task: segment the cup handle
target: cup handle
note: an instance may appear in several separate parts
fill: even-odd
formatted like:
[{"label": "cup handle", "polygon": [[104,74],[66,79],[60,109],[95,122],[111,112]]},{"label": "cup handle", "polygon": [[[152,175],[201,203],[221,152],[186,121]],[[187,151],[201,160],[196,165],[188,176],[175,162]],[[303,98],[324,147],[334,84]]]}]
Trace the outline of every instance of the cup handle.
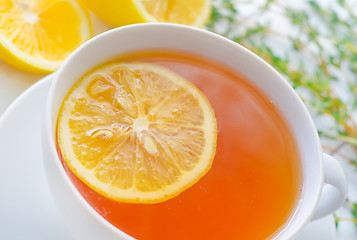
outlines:
[{"label": "cup handle", "polygon": [[336,159],[329,155],[323,152],[324,179],[324,184],[321,196],[316,210],[311,220],[313,220],[327,216],[335,211],[343,204],[347,197],[347,182],[343,170],[341,166]]}]

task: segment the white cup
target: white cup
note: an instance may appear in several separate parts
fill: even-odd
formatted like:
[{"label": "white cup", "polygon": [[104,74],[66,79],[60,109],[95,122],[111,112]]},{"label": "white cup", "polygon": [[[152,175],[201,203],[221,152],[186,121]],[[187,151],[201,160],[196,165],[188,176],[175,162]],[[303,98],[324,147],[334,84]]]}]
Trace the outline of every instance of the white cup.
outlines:
[{"label": "white cup", "polygon": [[330,156],[323,153],[317,132],[313,122],[306,108],[296,93],[287,82],[269,65],[260,58],[245,48],[236,43],[220,36],[204,30],[175,24],[150,23],[131,25],[111,30],[95,37],[81,46],[68,58],[54,77],[49,93],[45,113],[43,140],[44,165],[50,190],[75,239],[95,240],[100,239],[112,240],[125,239],[134,239],[112,225],[97,213],[86,201],[77,190],[67,175],[57,154],[55,137],[57,113],[66,94],[77,79],[94,67],[103,62],[114,57],[128,52],[156,48],[188,51],[220,62],[241,73],[269,97],[276,105],[286,120],[296,140],[301,158],[301,162],[303,174],[303,184],[299,206],[284,230],[277,234],[274,239],[290,239],[296,236],[311,219],[325,216],[331,213],[341,206],[347,196],[347,185],[342,169],[336,160]]}]

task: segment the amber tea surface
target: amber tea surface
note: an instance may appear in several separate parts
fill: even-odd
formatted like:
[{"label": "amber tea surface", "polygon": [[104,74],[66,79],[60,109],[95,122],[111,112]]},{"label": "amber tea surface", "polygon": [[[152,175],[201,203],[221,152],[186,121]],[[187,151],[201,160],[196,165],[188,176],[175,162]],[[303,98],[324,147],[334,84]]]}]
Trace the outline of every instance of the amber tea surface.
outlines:
[{"label": "amber tea surface", "polygon": [[206,96],[214,109],[218,126],[218,130],[216,154],[211,169],[195,184],[177,196],[161,203],[147,204],[124,203],[110,200],[93,191],[76,177],[63,162],[64,167],[76,187],[89,204],[110,223],[134,238],[144,240],[233,239],[261,240],[273,237],[275,233],[284,228],[297,206],[302,182],[302,175],[298,151],[293,137],[287,125],[274,104],[246,79],[240,74],[214,61],[192,54],[162,50],[152,50],[120,56],[112,61],[125,62],[144,62],[155,63],[166,67],[186,78],[198,87]]}]

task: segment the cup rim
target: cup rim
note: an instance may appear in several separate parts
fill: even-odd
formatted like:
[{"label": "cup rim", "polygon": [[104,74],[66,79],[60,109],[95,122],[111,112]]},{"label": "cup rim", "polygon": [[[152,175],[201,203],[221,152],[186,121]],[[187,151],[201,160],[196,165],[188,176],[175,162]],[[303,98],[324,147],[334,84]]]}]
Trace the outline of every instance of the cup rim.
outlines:
[{"label": "cup rim", "polygon": [[[153,27],[156,28],[165,28],[170,30],[183,31],[190,31],[194,34],[200,34],[217,40],[225,44],[229,44],[240,50],[244,54],[250,58],[275,77],[283,84],[292,89],[288,94],[293,94],[295,99],[301,106],[302,110],[308,118],[309,126],[310,130],[314,130],[314,139],[319,157],[314,161],[318,161],[319,170],[317,178],[319,181],[316,194],[311,205],[312,209],[304,220],[296,223],[295,222],[293,227],[289,227],[290,220],[286,221],[284,229],[280,229],[273,239],[283,239],[279,236],[283,233],[284,237],[289,239],[297,235],[310,220],[317,205],[322,191],[323,176],[322,163],[322,150],[315,126],[311,118],[307,109],[296,92],[291,87],[285,79],[270,65],[257,55],[241,45],[215,33],[203,29],[172,23],[139,23],[112,29],[98,35],[87,41],[74,51],[64,62],[60,68],[55,74],[49,90],[45,109],[44,132],[45,141],[49,142],[51,157],[51,161],[55,161],[56,166],[67,186],[71,191],[72,195],[92,216],[99,223],[115,234],[125,239],[135,239],[113,225],[109,222],[97,212],[90,205],[79,192],[72,182],[61,164],[56,148],[54,129],[52,123],[56,121],[57,114],[53,114],[53,105],[55,101],[63,101],[54,99],[54,94],[61,78],[62,73],[66,70],[67,66],[71,64],[75,56],[84,51],[88,51],[94,43],[101,41],[105,42],[105,39],[118,32],[132,31],[133,30],[137,31],[141,28]],[[286,237],[284,233],[288,227],[289,229]],[[299,211],[299,206],[295,211]]]}]

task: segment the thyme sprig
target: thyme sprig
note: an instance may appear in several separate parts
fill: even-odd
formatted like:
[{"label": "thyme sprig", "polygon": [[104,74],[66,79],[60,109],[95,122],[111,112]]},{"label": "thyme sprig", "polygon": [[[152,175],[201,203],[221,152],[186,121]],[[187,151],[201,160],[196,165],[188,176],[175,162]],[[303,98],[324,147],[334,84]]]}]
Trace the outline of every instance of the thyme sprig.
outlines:
[{"label": "thyme sprig", "polygon": [[[275,0],[258,0],[254,1],[238,0],[213,0],[213,7],[210,20],[206,27],[209,30],[232,39],[254,52],[278,70],[298,93],[305,103],[314,119],[321,138],[331,139],[353,147],[355,153],[351,156],[344,157],[351,166],[357,167],[357,47],[357,13],[352,9],[357,9],[357,1],[333,0],[319,1],[315,0],[293,1],[289,6],[289,1]],[[337,223],[341,221],[351,221],[357,223],[357,203],[347,200],[346,205],[351,211],[353,218],[335,217]],[[334,153],[339,150],[332,150]]]}]

